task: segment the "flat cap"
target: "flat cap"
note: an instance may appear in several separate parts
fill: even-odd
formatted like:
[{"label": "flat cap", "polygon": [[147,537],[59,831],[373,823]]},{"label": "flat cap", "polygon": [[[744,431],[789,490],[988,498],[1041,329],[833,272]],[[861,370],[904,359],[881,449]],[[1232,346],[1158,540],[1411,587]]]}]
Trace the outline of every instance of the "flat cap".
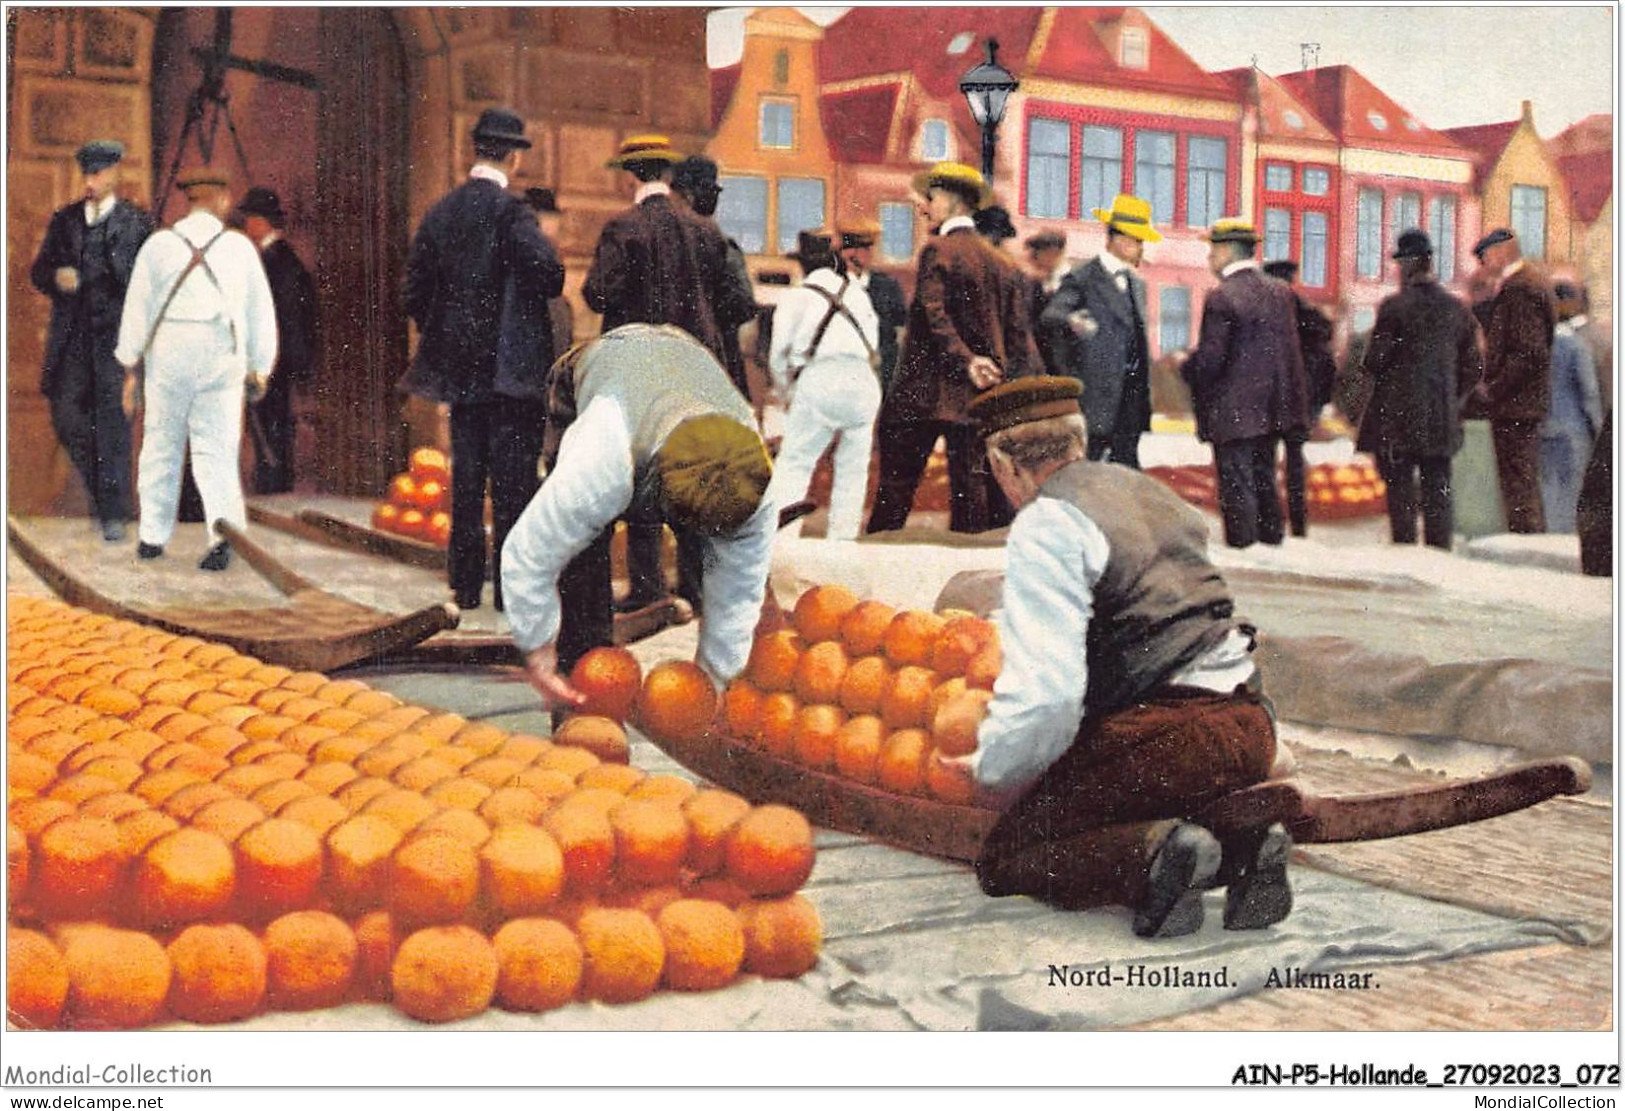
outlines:
[{"label": "flat cap", "polygon": [[222,187],[230,186],[230,175],[222,168],[211,165],[200,165],[181,170],[176,176],[175,183],[176,188],[183,191],[199,186],[210,185]]},{"label": "flat cap", "polygon": [[1476,258],[1481,260],[1485,251],[1498,244],[1514,240],[1516,235],[1504,226],[1493,230],[1484,235],[1473,247],[1472,252]]},{"label": "flat cap", "polygon": [[99,172],[119,163],[125,154],[126,147],[116,140],[106,139],[98,139],[86,143],[75,152],[75,158],[82,172],[88,175]]},{"label": "flat cap", "polygon": [[868,217],[857,217],[840,222],[835,229],[841,238],[842,248],[872,246],[878,239],[881,233],[881,226],[878,221]]},{"label": "flat cap", "polygon": [[1082,386],[1076,378],[1056,376],[1039,376],[1022,378],[996,386],[971,400],[967,408],[968,415],[980,423],[983,432],[989,434],[1025,423],[1078,413]]},{"label": "flat cap", "polygon": [[728,416],[714,413],[689,418],[678,425],[656,452],[655,462],[659,477],[661,503],[678,524],[708,536],[727,536],[735,532],[759,509],[773,470],[759,433]]}]

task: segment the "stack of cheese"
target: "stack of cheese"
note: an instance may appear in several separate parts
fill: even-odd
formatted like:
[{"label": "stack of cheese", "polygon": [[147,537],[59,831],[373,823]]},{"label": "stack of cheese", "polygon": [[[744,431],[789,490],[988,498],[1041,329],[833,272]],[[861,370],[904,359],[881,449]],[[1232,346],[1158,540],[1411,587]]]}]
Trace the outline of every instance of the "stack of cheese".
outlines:
[{"label": "stack of cheese", "polygon": [[375,507],[371,518],[373,527],[444,548],[448,547],[450,530],[450,480],[449,463],[444,453],[435,448],[423,447],[411,452],[408,472],[397,475],[392,479],[387,497]]}]

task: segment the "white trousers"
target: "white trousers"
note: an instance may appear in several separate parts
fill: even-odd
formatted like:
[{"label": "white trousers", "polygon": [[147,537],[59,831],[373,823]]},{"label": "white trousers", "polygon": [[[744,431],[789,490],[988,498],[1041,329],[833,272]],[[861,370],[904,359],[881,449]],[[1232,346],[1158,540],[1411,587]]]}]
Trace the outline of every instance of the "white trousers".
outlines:
[{"label": "white trousers", "polygon": [[139,540],[152,545],[166,545],[174,532],[186,449],[190,445],[194,477],[204,506],[211,546],[221,539],[213,525],[222,519],[241,529],[247,524],[239,467],[246,371],[241,356],[232,354],[230,332],[223,322],[165,322],[160,325],[147,358],[144,385],[143,441],[138,460]]},{"label": "white trousers", "polygon": [[819,459],[837,435],[827,537],[838,540],[855,540],[859,531],[873,445],[874,428],[881,401],[881,388],[867,361],[840,357],[817,359],[799,375],[786,419],[784,434],[766,498],[781,509],[804,498]]}]

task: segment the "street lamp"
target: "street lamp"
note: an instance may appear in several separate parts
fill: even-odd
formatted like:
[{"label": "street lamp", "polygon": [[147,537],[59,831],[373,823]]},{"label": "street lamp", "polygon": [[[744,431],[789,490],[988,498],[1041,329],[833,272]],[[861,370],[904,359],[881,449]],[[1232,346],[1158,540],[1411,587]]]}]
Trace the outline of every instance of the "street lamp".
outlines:
[{"label": "street lamp", "polygon": [[959,89],[965,95],[972,115],[982,132],[982,171],[990,186],[992,181],[997,129],[1004,115],[1007,99],[1019,84],[1009,71],[996,62],[998,43],[996,39],[989,39],[986,44],[987,60],[968,71],[960,80]]}]

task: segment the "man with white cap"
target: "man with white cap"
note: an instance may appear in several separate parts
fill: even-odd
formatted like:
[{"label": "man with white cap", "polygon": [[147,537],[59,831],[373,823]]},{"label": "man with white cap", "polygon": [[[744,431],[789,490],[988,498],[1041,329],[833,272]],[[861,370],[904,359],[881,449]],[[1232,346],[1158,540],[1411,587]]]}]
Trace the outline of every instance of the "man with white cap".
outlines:
[{"label": "man with white cap", "polygon": [[1285,918],[1292,906],[1286,872],[1290,838],[1280,825],[1226,837],[1224,842],[1188,819],[1218,797],[1268,778],[1277,749],[1273,721],[1256,689],[1252,627],[1234,613],[1233,596],[1207,555],[1207,529],[1202,517],[1154,478],[1086,459],[1087,425],[1078,408],[1079,384],[1068,377],[1035,377],[994,387],[970,403],[984,433],[994,476],[1018,511],[1010,531],[998,624],[1005,659],[973,754],[951,760],[972,774],[984,802],[1001,812],[974,865],[983,891],[994,896],[1024,894],[1070,910],[1117,903],[1134,909],[1133,929],[1141,936],[1179,936],[1202,926],[1202,890],[1227,885],[1224,925],[1231,929],[1258,929]]},{"label": "man with white cap", "polygon": [[124,374],[113,354],[127,288],[138,251],[154,226],[149,215],[117,194],[124,145],[112,140],[96,140],[81,146],[74,156],[83,179],[83,197],[54,212],[29,275],[34,287],[51,299],[52,310],[39,389],[49,402],[53,428],[83,481],[106,541],[121,541],[133,512],[131,493],[131,440],[129,422],[121,406]]},{"label": "man with white cap", "polygon": [[138,556],[145,560],[160,557],[174,530],[183,463],[189,446],[195,478],[204,504],[210,547],[199,566],[206,571],[222,571],[230,564],[230,545],[215,529],[220,520],[245,529],[246,515],[238,465],[245,393],[253,400],[263,397],[277,357],[278,345],[274,300],[255,244],[222,223],[232,206],[227,174],[207,165],[180,173],[175,181],[191,205],[188,215],[148,239],[137,256],[124,306],[115,355],[128,372],[123,396],[126,412],[134,412],[139,388],[144,414],[139,470],[140,515]]},{"label": "man with white cap", "polygon": [[1105,227],[1105,245],[1099,255],[1068,272],[1046,306],[1040,323],[1056,362],[1082,383],[1082,405],[1089,427],[1088,457],[1139,469],[1138,440],[1150,427],[1149,348],[1146,327],[1146,286],[1137,273],[1146,243],[1160,242],[1162,236],[1151,224],[1151,204],[1141,198],[1119,193],[1109,209],[1092,210]]},{"label": "man with white cap", "polygon": [[697,661],[720,685],[736,677],[745,666],[765,593],[778,508],[764,497],[772,470],[750,406],[712,353],[690,335],[674,327],[631,323],[578,347],[555,367],[549,402],[548,476],[508,537],[502,567],[508,619],[532,683],[555,710],[579,705],[581,698],[564,676],[586,650],[609,643],[612,626],[609,549],[612,524],[638,498],[650,505],[680,534],[693,536],[704,557],[703,614]]}]

